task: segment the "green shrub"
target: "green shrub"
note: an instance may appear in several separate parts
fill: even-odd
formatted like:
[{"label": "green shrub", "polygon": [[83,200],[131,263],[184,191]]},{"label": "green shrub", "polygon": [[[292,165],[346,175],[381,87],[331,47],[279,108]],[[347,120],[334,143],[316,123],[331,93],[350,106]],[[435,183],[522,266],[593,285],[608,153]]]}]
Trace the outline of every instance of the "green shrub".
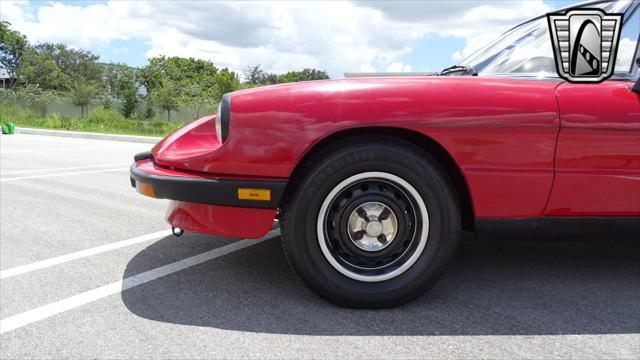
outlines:
[{"label": "green shrub", "polygon": [[101,126],[112,126],[121,123],[125,121],[125,117],[121,113],[114,109],[97,108],[91,111],[88,116],[87,121],[89,124]]},{"label": "green shrub", "polygon": [[55,114],[45,117],[40,117],[23,107],[0,100],[0,120],[3,122],[12,122],[19,127],[26,127],[76,131],[94,132],[118,134],[140,135],[155,136],[165,136],[185,125],[177,122],[168,122],[164,120],[156,119],[152,121],[146,121],[130,119],[125,118],[122,114],[114,109],[109,109],[99,108],[91,111],[86,119],[78,119],[65,117]]},{"label": "green shrub", "polygon": [[81,120],[64,117],[57,114],[53,114],[52,116],[46,118],[40,119],[42,126],[39,127],[52,129],[71,130],[81,130],[82,128]]},{"label": "green shrub", "polygon": [[5,122],[14,122],[31,118],[35,118],[35,114],[29,109],[23,106],[14,103],[6,102],[0,102],[0,121]]}]

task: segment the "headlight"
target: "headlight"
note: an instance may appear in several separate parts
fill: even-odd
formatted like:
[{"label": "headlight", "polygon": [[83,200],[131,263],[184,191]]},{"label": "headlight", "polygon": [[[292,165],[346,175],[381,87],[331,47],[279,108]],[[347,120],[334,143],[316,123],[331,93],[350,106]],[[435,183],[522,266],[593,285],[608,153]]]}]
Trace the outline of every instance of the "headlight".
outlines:
[{"label": "headlight", "polygon": [[216,127],[216,133],[220,142],[224,142],[228,136],[229,131],[230,113],[230,100],[231,94],[227,92],[222,98],[217,110],[215,125]]},{"label": "headlight", "polygon": [[220,102],[217,109],[215,124],[216,133],[218,138],[220,142],[222,142],[221,131],[222,131],[221,118],[221,112],[222,102]]}]

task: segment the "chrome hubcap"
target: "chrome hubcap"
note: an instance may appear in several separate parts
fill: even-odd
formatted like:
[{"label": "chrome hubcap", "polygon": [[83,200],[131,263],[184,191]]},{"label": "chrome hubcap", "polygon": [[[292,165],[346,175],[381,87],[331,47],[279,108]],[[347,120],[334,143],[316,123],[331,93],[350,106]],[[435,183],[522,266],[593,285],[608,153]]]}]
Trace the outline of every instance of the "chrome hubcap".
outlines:
[{"label": "chrome hubcap", "polygon": [[366,251],[372,252],[381,250],[389,246],[394,239],[397,232],[398,222],[396,216],[390,208],[384,204],[379,202],[368,202],[359,206],[350,214],[347,226],[348,235],[353,243],[359,248]]}]

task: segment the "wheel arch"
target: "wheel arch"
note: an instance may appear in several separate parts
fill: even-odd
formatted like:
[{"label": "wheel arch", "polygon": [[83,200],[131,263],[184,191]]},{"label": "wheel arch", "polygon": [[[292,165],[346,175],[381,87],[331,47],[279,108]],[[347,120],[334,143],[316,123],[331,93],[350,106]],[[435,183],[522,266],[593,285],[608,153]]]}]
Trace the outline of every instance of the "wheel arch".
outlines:
[{"label": "wheel arch", "polygon": [[294,167],[289,177],[290,181],[285,190],[284,200],[288,198],[289,193],[295,189],[295,179],[300,177],[306,170],[316,155],[320,153],[332,144],[350,137],[360,137],[370,135],[380,135],[392,137],[407,141],[420,147],[435,159],[444,170],[449,177],[457,194],[461,208],[462,220],[462,226],[464,230],[475,231],[475,216],[471,194],[464,174],[450,153],[440,144],[428,136],[413,130],[402,128],[378,126],[343,129],[330,134],[314,144],[303,154]]}]

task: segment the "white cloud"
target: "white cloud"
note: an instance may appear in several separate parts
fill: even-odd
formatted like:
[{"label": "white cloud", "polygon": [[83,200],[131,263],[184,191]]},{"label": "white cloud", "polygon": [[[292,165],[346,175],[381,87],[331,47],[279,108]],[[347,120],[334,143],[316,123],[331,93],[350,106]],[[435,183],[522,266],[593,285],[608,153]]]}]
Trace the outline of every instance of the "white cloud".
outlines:
[{"label": "white cloud", "polygon": [[136,21],[132,16],[130,3],[116,1],[103,4],[94,4],[86,6],[80,6],[68,5],[56,2],[47,3],[34,8],[29,3],[21,1],[2,1],[1,19],[10,21],[15,28],[24,33],[33,43],[46,42],[63,42],[75,47],[91,48],[99,46],[106,46],[110,41],[118,39],[129,39],[148,32],[153,24],[148,21],[142,20]]},{"label": "white cloud", "polygon": [[614,70],[618,72],[628,72],[632,65],[634,60],[633,56],[636,48],[637,40],[633,40],[625,37],[620,40],[618,46],[616,61]]},{"label": "white cloud", "polygon": [[401,62],[402,56],[412,51],[419,39],[428,33],[465,38],[465,48],[453,55],[459,59],[516,23],[550,10],[541,0],[504,1],[484,3],[452,1],[392,2],[379,1],[363,2],[284,2],[148,1],[109,1],[102,4],[78,5],[55,2],[39,3],[22,3],[2,0],[1,19],[9,21],[33,42],[63,42],[75,47],[98,49],[109,45],[112,40],[141,39],[151,45],[146,56],[165,55],[191,56],[211,60],[217,64],[239,70],[248,65],[261,64],[265,70],[279,72],[306,67],[325,69],[333,76],[340,76],[343,72],[379,69],[406,71],[411,68]]},{"label": "white cloud", "polygon": [[465,37],[465,45],[463,49],[457,51],[452,54],[452,59],[458,61],[459,61],[467,57],[483,46],[487,44],[498,37],[504,31],[509,30],[506,28],[502,31],[497,31],[487,30],[479,33],[475,36],[469,36]]},{"label": "white cloud", "polygon": [[360,72],[376,72],[376,69],[370,64],[362,64],[359,69]]},{"label": "white cloud", "polygon": [[386,71],[389,72],[409,72],[413,69],[412,68],[411,66],[402,62],[393,62],[387,67]]}]

